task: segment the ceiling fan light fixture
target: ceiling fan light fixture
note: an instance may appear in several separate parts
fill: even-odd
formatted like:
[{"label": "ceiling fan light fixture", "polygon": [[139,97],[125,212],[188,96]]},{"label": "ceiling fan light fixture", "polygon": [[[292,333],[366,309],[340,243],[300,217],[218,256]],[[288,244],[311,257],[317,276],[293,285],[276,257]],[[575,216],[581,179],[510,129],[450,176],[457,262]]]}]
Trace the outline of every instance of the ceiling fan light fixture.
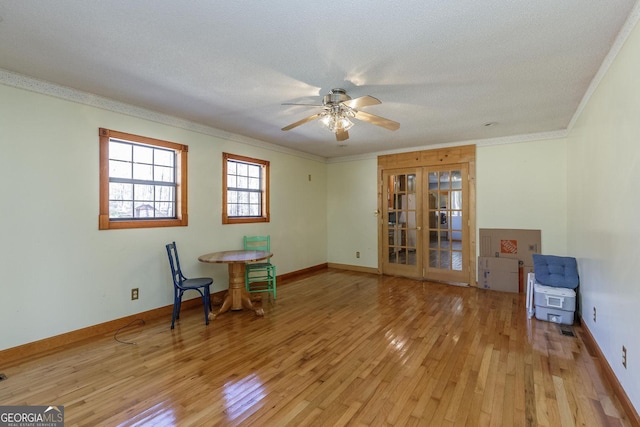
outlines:
[{"label": "ceiling fan light fixture", "polygon": [[322,113],[320,119],[321,123],[325,126],[330,130],[335,133],[341,130],[346,131],[350,129],[354,124],[349,118],[347,114],[341,110],[339,111],[326,111]]},{"label": "ceiling fan light fixture", "polygon": [[368,113],[361,111],[362,107],[380,104],[381,101],[371,96],[367,95],[353,99],[347,95],[345,89],[332,89],[329,94],[324,95],[322,105],[310,104],[296,104],[286,103],[282,105],[299,105],[320,107],[324,110],[300,120],[282,128],[283,131],[287,131],[314,120],[316,120],[335,134],[337,141],[346,141],[349,137],[348,131],[354,124],[353,119],[364,121],[390,130],[397,130],[401,126],[398,122]]}]

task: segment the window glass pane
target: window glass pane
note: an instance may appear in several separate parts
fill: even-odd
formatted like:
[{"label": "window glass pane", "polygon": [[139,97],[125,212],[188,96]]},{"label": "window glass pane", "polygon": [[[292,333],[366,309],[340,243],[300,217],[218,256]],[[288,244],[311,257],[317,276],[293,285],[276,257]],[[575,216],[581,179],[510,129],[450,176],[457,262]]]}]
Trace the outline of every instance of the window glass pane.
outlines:
[{"label": "window glass pane", "polygon": [[131,175],[132,171],[130,162],[124,162],[116,160],[109,160],[109,178],[120,178],[131,179]]},{"label": "window glass pane", "polygon": [[136,202],[134,205],[134,218],[144,218],[155,217],[155,209],[153,205],[147,203]]},{"label": "window glass pane", "polygon": [[451,189],[450,188],[450,176],[449,172],[440,172],[439,177],[439,181],[440,189],[445,190]]},{"label": "window glass pane", "polygon": [[125,183],[109,183],[109,200],[133,200],[133,185]]},{"label": "window glass pane", "polygon": [[154,186],[150,185],[142,185],[138,184],[134,186],[134,199],[138,201],[153,201],[154,197]]},{"label": "window glass pane", "polygon": [[437,190],[438,186],[438,180],[437,173],[435,172],[429,172],[428,175],[429,190]]},{"label": "window glass pane", "polygon": [[416,179],[416,175],[414,174],[409,174],[411,175],[407,175],[407,192],[410,193],[415,193],[416,189],[416,184],[415,186]]},{"label": "window glass pane", "polygon": [[451,175],[452,187],[454,189],[462,189],[462,180],[461,171],[452,171]]},{"label": "window glass pane", "polygon": [[250,178],[248,181],[248,187],[249,189],[258,190],[260,189],[260,180],[255,178]]},{"label": "window glass pane", "polygon": [[157,217],[164,217],[168,218],[175,217],[175,212],[173,211],[174,207],[174,203],[162,202],[158,202],[154,204],[155,208],[155,212]]},{"label": "window glass pane", "polygon": [[143,180],[147,180],[149,181],[153,180],[153,166],[151,165],[133,163],[133,179]]},{"label": "window glass pane", "polygon": [[416,228],[417,225],[416,220],[416,212],[414,211],[409,211],[407,217],[407,226],[410,228]]},{"label": "window glass pane", "polygon": [[227,164],[227,171],[228,175],[236,175],[237,173],[237,163],[236,163],[232,161],[228,161]]},{"label": "window glass pane", "polygon": [[401,209],[401,199],[400,195],[396,194],[394,196],[394,209],[398,210]]},{"label": "window glass pane", "polygon": [[227,202],[229,203],[233,203],[233,204],[237,203],[238,198],[238,194],[237,191],[228,191],[227,196]]},{"label": "window glass pane", "polygon": [[410,250],[414,250],[416,249],[417,241],[416,236],[417,238],[417,231],[414,229],[410,229],[412,230],[408,230],[408,238],[407,245]]},{"label": "window glass pane", "polygon": [[260,176],[261,167],[256,165],[251,165],[249,166],[248,175],[250,177],[259,178]]},{"label": "window glass pane", "polygon": [[227,206],[227,212],[228,216],[238,216],[238,205],[236,204],[230,204],[230,202]]},{"label": "window glass pane", "polygon": [[175,165],[175,155],[173,151],[156,149],[154,151],[154,164],[162,166],[167,166],[173,168]]},{"label": "window glass pane", "polygon": [[462,209],[462,191],[452,191],[451,194],[451,209]]},{"label": "window glass pane", "polygon": [[174,169],[169,167],[159,166],[154,166],[154,181],[167,182],[174,182]]},{"label": "window glass pane", "polygon": [[247,176],[248,172],[248,165],[243,163],[238,163],[237,166],[237,175]]},{"label": "window glass pane", "polygon": [[462,223],[461,218],[462,212],[460,211],[452,211],[451,214],[451,226],[452,230],[457,231],[461,231],[462,229]]},{"label": "window glass pane", "polygon": [[449,254],[448,252],[442,252],[441,251],[440,256],[439,268],[444,269],[449,269],[450,265]]},{"label": "window glass pane", "polygon": [[260,202],[260,193],[258,193],[252,192],[254,193],[250,193],[250,197],[249,202],[252,204],[259,204]]},{"label": "window glass pane", "polygon": [[133,202],[129,201],[109,201],[109,214],[111,218],[133,218]]},{"label": "window glass pane", "polygon": [[438,265],[438,251],[436,250],[429,250],[429,267],[432,268],[436,268]]},{"label": "window glass pane", "polygon": [[153,164],[153,148],[134,145],[133,148],[133,161],[138,163],[142,163]]},{"label": "window glass pane", "polygon": [[249,194],[250,193],[242,191],[244,192],[238,192],[238,203],[240,203],[245,204],[249,202]]},{"label": "window glass pane", "polygon": [[155,195],[155,200],[165,202],[171,202],[175,201],[175,187],[163,186],[156,186],[155,189],[156,194]]},{"label": "window glass pane", "polygon": [[227,178],[227,187],[230,188],[236,188],[237,186],[237,180],[235,175],[229,175]]},{"label": "window glass pane", "polygon": [[111,159],[118,160],[131,161],[132,157],[132,145],[127,143],[123,143],[112,141],[110,141],[109,146],[109,158]]},{"label": "window glass pane", "polygon": [[462,271],[462,253],[460,252],[455,251],[453,252],[452,253],[452,261],[453,259],[452,268],[453,270]]},{"label": "window glass pane", "polygon": [[241,188],[245,189],[248,188],[248,181],[246,177],[238,176],[237,183],[237,188]]},{"label": "window glass pane", "polygon": [[250,215],[253,216],[259,216],[260,214],[260,206],[256,205],[250,205]]}]

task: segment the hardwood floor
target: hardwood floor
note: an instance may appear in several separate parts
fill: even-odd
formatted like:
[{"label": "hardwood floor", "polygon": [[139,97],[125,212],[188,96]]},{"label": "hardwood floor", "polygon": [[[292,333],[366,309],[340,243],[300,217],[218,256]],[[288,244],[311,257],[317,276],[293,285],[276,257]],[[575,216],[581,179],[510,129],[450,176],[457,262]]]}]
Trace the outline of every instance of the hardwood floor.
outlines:
[{"label": "hardwood floor", "polygon": [[580,335],[581,327],[573,327],[576,337],[564,336],[557,325],[525,318],[524,296],[330,269],[279,286],[277,302],[263,301],[264,319],[246,311],[225,313],[205,327],[200,308],[184,311],[174,330],[170,330],[171,317],[132,324],[118,333],[117,339],[136,344],[122,344],[109,335],[64,348],[49,355],[29,358],[11,366],[0,366],[7,379],[0,383],[0,405],[64,405],[66,426],[118,426],[139,425],[172,426],[253,425],[282,426],[286,425],[501,426],[631,426]]}]

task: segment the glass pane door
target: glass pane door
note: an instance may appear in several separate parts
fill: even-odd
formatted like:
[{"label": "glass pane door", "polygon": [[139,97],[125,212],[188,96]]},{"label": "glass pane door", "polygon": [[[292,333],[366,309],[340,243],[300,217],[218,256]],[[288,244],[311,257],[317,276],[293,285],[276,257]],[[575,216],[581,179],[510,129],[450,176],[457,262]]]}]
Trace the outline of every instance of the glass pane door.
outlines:
[{"label": "glass pane door", "polygon": [[412,171],[386,171],[382,179],[385,184],[383,203],[383,236],[388,237],[383,242],[383,271],[387,274],[393,274],[411,277],[420,277],[422,261],[419,248],[421,224],[421,199],[419,189],[421,185],[421,171],[410,170]]},{"label": "glass pane door", "polygon": [[427,196],[428,234],[426,269],[425,277],[437,280],[467,282],[468,278],[467,241],[467,230],[464,226],[466,219],[465,209],[467,202],[465,193],[467,170],[459,165],[453,165],[449,168],[428,169],[427,175]]}]

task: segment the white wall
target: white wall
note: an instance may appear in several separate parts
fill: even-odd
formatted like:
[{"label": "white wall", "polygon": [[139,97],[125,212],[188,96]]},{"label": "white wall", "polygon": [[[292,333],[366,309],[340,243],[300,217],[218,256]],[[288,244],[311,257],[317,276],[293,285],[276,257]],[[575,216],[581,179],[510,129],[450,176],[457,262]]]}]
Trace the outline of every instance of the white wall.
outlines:
[{"label": "white wall", "polygon": [[[378,269],[378,260],[377,217],[373,214],[377,209],[377,158],[373,157],[369,159],[334,163],[328,164],[328,211],[327,219],[329,224],[328,243],[328,262],[333,263],[352,265]],[[360,259],[356,258],[356,252],[360,252]]]},{"label": "white wall", "polygon": [[[177,241],[183,268],[188,276],[207,276],[215,278],[214,291],[227,288],[227,267],[222,264],[201,264],[196,256],[212,251],[241,248],[243,234],[267,233],[272,235],[273,261],[281,274],[325,263],[327,248],[326,199],[326,164],[322,161],[232,141],[0,84],[0,284],[3,304],[0,310],[0,350],[144,311],[172,304],[172,287],[164,244]],[[189,226],[184,227],[125,230],[98,230],[99,127],[188,144]],[[221,180],[223,151],[269,160],[271,164],[271,222],[267,224],[221,225]],[[140,300],[130,301],[130,288],[140,288]]]},{"label": "white wall", "polygon": [[[640,325],[640,281],[637,268],[640,257],[640,95],[640,29],[636,26],[573,127],[568,139],[568,249],[578,257],[581,282],[580,288],[583,318],[635,407],[640,410],[640,339],[635,327]],[[622,345],[627,348],[628,365],[626,369],[622,366]],[[597,321],[593,322],[593,307],[597,307]]]},{"label": "white wall", "polygon": [[540,229],[542,236],[542,253],[566,256],[566,218],[567,213],[566,172],[566,142],[563,138],[529,142],[484,146],[477,147],[476,155],[477,165],[477,228],[486,228]]}]

